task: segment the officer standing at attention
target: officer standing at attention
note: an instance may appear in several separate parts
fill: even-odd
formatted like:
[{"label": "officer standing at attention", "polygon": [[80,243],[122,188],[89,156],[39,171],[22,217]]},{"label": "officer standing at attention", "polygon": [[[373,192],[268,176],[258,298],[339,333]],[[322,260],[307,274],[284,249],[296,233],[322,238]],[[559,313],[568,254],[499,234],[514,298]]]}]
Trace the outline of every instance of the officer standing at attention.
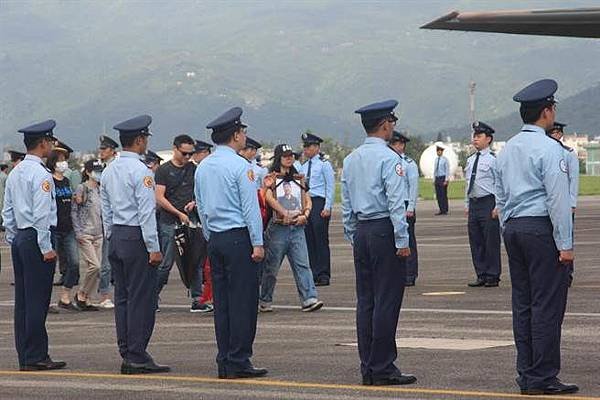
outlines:
[{"label": "officer standing at attention", "polygon": [[437,156],[435,161],[434,174],[434,183],[437,201],[440,211],[434,215],[447,215],[449,210],[447,193],[449,181],[449,162],[447,158],[443,156],[444,148],[439,146],[436,148]]},{"label": "officer standing at attention", "polygon": [[53,149],[55,120],[48,120],[19,130],[23,134],[27,155],[10,173],[6,182],[5,199],[2,214],[6,231],[5,239],[11,246],[15,284],[14,328],[16,348],[21,371],[34,371],[60,369],[65,367],[66,363],[62,361],[53,361],[48,354],[48,338],[45,324],[50,301],[56,258],[52,237],[52,230],[57,226],[57,212],[52,175],[44,165],[42,159],[48,156]]},{"label": "officer standing at attention", "polygon": [[[108,241],[105,236],[102,246],[102,254],[99,285],[98,290],[100,297],[99,307],[106,309],[114,309],[114,304],[110,297],[111,273],[111,267],[108,258]],[[115,150],[119,147],[118,143],[111,138],[105,135],[101,135],[99,139],[99,158],[105,168],[113,161],[116,159],[117,151]]]},{"label": "officer standing at attention", "polygon": [[408,226],[406,220],[405,200],[407,196],[403,160],[386,145],[391,138],[397,118],[392,112],[398,103],[394,99],[362,107],[354,112],[361,114],[362,124],[368,136],[362,145],[344,159],[342,176],[343,220],[345,237],[352,243],[356,276],[357,304],[357,333],[363,385],[402,385],[416,382],[416,377],[401,373],[394,363],[397,357],[397,351],[395,338],[406,278],[405,258],[410,256]]},{"label": "officer standing at attention", "polygon": [[559,381],[561,328],[567,301],[569,265],[574,259],[572,235],[572,222],[567,173],[567,164],[564,150],[545,134],[553,127],[556,111],[554,95],[558,86],[554,80],[545,79],[532,83],[513,96],[514,101],[521,103],[520,112],[524,125],[520,133],[509,140],[497,160],[498,175],[496,191],[497,204],[504,227],[503,237],[508,256],[512,287],[513,328],[517,354],[517,381],[522,393],[527,395],[576,393],[579,388],[575,385],[564,384]]},{"label": "officer standing at attention", "polygon": [[483,122],[477,121],[472,124],[473,134],[472,143],[477,152],[468,157],[464,175],[468,180],[465,190],[465,213],[468,218],[468,232],[473,264],[477,277],[476,281],[468,284],[469,287],[497,287],[500,281],[501,267],[500,242],[500,228],[495,198],[496,170],[496,155],[489,149],[493,139],[494,129]]},{"label": "officer standing at attention", "polygon": [[305,228],[305,232],[309,256],[309,260],[316,286],[329,286],[331,275],[329,240],[329,227],[335,192],[335,176],[331,164],[320,157],[320,144],[324,141],[319,137],[310,133],[303,133],[302,138],[306,161],[303,163],[299,172],[304,174],[313,206],[310,213],[308,222]]},{"label": "officer standing at attention", "polygon": [[579,161],[576,152],[571,148],[563,144],[562,141],[564,134],[564,128],[568,125],[555,121],[553,128],[548,133],[548,135],[559,142],[564,149],[566,154],[567,169],[567,173],[569,181],[569,190],[573,217],[576,211],[579,187]]},{"label": "officer standing at attention", "polygon": [[267,374],[267,369],[254,368],[250,360],[256,331],[258,304],[260,263],[264,260],[263,227],[254,177],[248,161],[237,154],[246,147],[246,125],[241,122],[242,109],[234,106],[206,126],[213,131],[211,137],[217,146],[215,152],[197,167],[195,175],[195,196],[204,234],[208,242],[208,253],[212,269],[216,339],[218,348],[217,361],[219,378],[224,379],[259,377]]},{"label": "officer standing at attention", "polygon": [[419,172],[417,164],[409,157],[405,153],[407,143],[411,141],[408,137],[394,130],[390,143],[390,147],[398,153],[404,162],[408,188],[407,192],[407,197],[405,200],[406,214],[406,218],[408,225],[410,254],[406,260],[406,265],[407,273],[405,286],[414,286],[418,273],[418,255],[415,231],[416,215],[416,203],[418,198]]},{"label": "officer standing at attention", "polygon": [[259,165],[257,159],[257,155],[258,149],[262,148],[262,144],[257,141],[247,137],[246,140],[246,147],[238,153],[249,162],[254,175],[254,179],[256,186],[257,191],[262,187],[262,183],[264,178],[268,173],[267,169]]},{"label": "officer standing at attention", "polygon": [[[550,137],[556,140],[565,150],[567,166],[567,174],[569,182],[569,190],[571,205],[573,226],[575,222],[575,217],[579,187],[579,160],[575,151],[571,148],[563,144],[562,140],[564,133],[565,124],[555,121],[553,128],[549,131],[547,133]],[[570,267],[569,288],[571,285],[573,280],[574,268],[574,263],[571,263]]]},{"label": "officer standing at attention", "polygon": [[149,115],[142,115],[115,125],[114,129],[118,131],[123,149],[119,158],[112,162],[103,172],[101,182],[102,213],[105,235],[109,240],[109,259],[112,269],[115,288],[115,319],[119,351],[122,358],[121,374],[157,373],[170,371],[169,367],[156,364],[146,350],[154,328],[157,302],[157,267],[162,259],[159,245],[155,212],[155,187],[153,174],[142,161],[142,155],[146,152],[148,145],[148,138],[151,134],[148,128],[152,120]]}]

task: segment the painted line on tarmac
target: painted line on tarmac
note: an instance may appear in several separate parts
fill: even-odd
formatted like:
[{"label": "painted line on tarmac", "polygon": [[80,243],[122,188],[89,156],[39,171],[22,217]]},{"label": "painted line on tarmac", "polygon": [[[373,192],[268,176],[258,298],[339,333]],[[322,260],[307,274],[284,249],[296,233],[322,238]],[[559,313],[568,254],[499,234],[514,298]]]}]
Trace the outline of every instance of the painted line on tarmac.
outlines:
[{"label": "painted line on tarmac", "polygon": [[[204,377],[157,375],[139,375],[133,376],[108,373],[99,373],[53,372],[47,371],[27,372],[0,370],[0,376],[16,377],[23,376],[33,376],[92,379],[108,379],[134,381],[179,382],[219,384],[233,386],[275,387],[293,389],[318,389],[335,391],[336,390],[368,392],[396,393],[428,395],[436,395],[455,396],[461,398],[467,397],[502,398],[513,398],[519,399],[531,397],[513,393],[493,392],[426,388],[417,388],[382,386],[368,386],[352,384],[334,384],[286,381],[255,379],[242,379],[230,380]],[[562,395],[558,396],[536,396],[537,399],[585,400],[600,400],[600,397],[567,396]]]},{"label": "painted line on tarmac", "polygon": [[[420,308],[402,308],[401,313],[423,313],[444,314],[477,315],[504,315],[511,316],[513,311],[507,310],[487,310],[465,309],[442,309]],[[356,312],[356,307],[325,306],[319,311]],[[600,313],[572,312],[564,314],[567,317],[583,317],[600,318]],[[189,309],[189,305],[161,304],[161,309]],[[284,305],[273,305],[273,309],[290,310],[297,310],[301,308],[298,306]],[[3,302],[0,302],[0,307],[12,307],[15,303],[12,301],[7,301]],[[13,320],[0,320],[0,324],[5,323],[13,323]],[[75,315],[78,313],[63,313],[66,315]]]}]

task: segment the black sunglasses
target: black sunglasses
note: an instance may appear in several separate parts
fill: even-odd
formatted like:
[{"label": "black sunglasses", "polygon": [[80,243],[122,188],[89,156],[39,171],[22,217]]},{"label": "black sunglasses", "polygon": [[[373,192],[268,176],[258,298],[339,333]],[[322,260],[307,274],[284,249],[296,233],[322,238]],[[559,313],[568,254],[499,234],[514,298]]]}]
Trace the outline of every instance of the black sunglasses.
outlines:
[{"label": "black sunglasses", "polygon": [[185,157],[189,157],[193,156],[194,152],[193,151],[191,152],[185,152],[178,148],[177,150]]}]

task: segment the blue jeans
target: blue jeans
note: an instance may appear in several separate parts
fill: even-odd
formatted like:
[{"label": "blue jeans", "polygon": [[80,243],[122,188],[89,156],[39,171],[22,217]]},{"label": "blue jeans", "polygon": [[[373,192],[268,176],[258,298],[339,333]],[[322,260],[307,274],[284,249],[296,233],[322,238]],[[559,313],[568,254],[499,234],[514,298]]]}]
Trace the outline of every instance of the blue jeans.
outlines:
[{"label": "blue jeans", "polygon": [[[175,229],[175,223],[168,224],[170,223],[158,222],[158,229],[160,248],[163,258],[158,270],[157,276],[158,280],[157,291],[159,295],[163,288],[168,282],[168,278],[176,258]],[[190,295],[193,300],[198,300],[202,294],[202,265],[198,265],[198,269],[195,277],[190,284]]]},{"label": "blue jeans", "polygon": [[102,246],[102,253],[100,274],[100,278],[98,290],[99,293],[104,296],[108,295],[110,293],[111,275],[111,266],[108,259],[109,245],[109,240],[106,238],[104,238]]},{"label": "blue jeans", "polygon": [[64,232],[55,231],[56,248],[56,252],[60,263],[65,266],[65,270],[63,286],[66,288],[71,289],[79,283],[79,259],[78,246],[74,231]]},{"label": "blue jeans", "polygon": [[317,293],[309,263],[308,253],[304,229],[302,226],[289,226],[272,223],[268,226],[265,234],[266,252],[265,261],[263,267],[261,282],[260,301],[264,303],[272,303],[273,296],[277,275],[281,266],[284,256],[287,256],[291,266],[299,296],[303,306],[309,305],[315,302],[317,298]]}]

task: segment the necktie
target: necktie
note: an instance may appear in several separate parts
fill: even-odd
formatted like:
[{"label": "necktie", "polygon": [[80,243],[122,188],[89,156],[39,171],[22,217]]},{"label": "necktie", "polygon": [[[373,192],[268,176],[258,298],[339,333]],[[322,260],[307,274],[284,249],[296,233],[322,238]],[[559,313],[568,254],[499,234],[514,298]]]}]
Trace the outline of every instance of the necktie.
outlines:
[{"label": "necktie", "polygon": [[311,184],[310,183],[311,173],[312,163],[312,159],[310,159],[308,164],[308,168],[306,180],[307,185]]},{"label": "necktie", "polygon": [[439,169],[440,158],[442,158],[438,156],[435,169],[434,174],[437,178],[438,175]]},{"label": "necktie", "polygon": [[468,195],[470,194],[473,188],[475,181],[478,163],[480,155],[480,152],[477,152],[476,158],[473,166],[471,175],[469,183],[469,186],[467,194]]}]

